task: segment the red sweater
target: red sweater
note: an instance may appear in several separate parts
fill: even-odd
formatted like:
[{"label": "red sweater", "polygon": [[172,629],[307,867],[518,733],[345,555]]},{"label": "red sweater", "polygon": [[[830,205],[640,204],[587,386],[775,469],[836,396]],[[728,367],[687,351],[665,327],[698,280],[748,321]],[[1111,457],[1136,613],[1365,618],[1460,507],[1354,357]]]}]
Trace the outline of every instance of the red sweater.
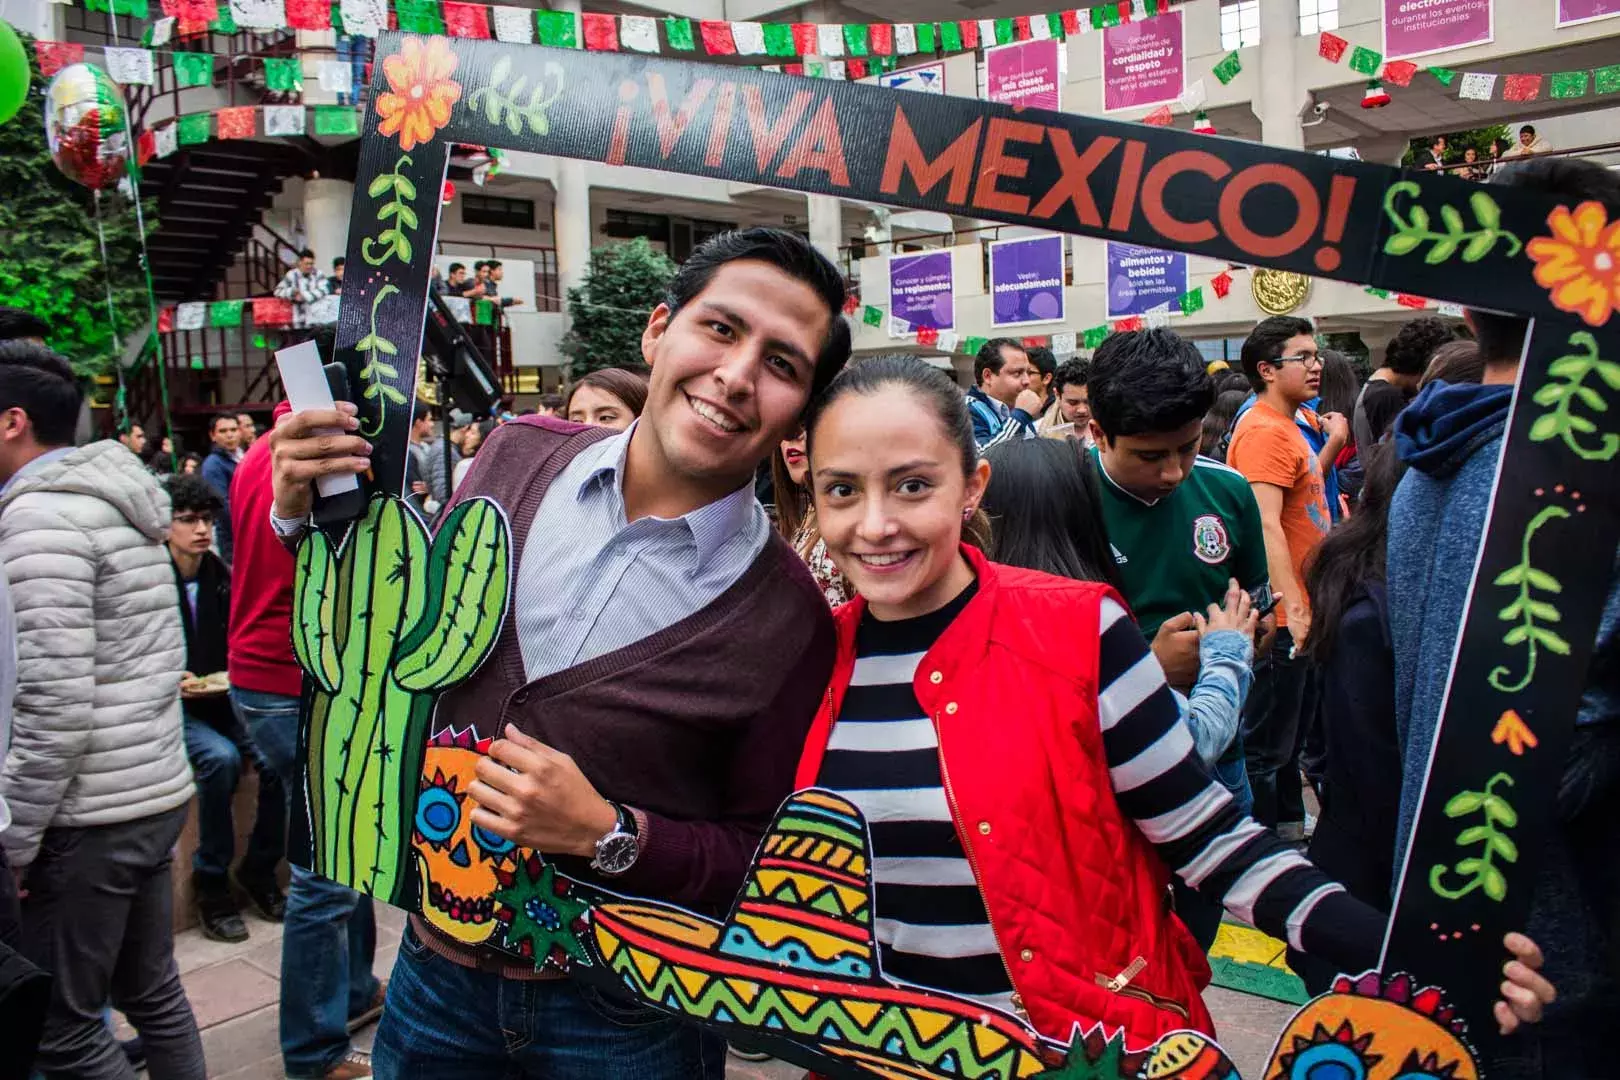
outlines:
[{"label": "red sweater", "polygon": [[[301,694],[303,677],[292,653],[290,624],[294,578],[294,558],[276,535],[269,518],[273,500],[269,439],[257,438],[235,470],[228,495],[233,538],[232,593],[228,638],[228,674],[232,688],[295,697]],[[284,402],[275,409],[273,423],[291,409]]]}]

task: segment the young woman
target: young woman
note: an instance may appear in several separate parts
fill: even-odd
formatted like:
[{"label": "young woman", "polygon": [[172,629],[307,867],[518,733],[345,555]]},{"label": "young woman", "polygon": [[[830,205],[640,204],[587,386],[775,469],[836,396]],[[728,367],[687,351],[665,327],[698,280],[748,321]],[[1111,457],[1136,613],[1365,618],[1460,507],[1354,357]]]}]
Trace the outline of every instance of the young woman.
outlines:
[{"label": "young woman", "polygon": [[[1366,479],[1356,511],[1323,540],[1307,569],[1305,583],[1312,604],[1313,628],[1306,651],[1320,672],[1319,721],[1325,741],[1326,772],[1321,788],[1322,808],[1309,851],[1313,863],[1345,885],[1354,896],[1380,909],[1388,905],[1393,880],[1402,758],[1395,725],[1395,674],[1385,584],[1389,505],[1403,470],[1390,441],[1372,447],[1366,457]],[[1308,957],[1298,970],[1315,991],[1323,991],[1334,973]]]},{"label": "young woman", "polygon": [[1220,391],[1204,419],[1199,454],[1224,463],[1233,420],[1249,393],[1247,389],[1230,389]]},{"label": "young woman", "polygon": [[[978,460],[963,394],[946,375],[911,357],[878,357],[846,369],[813,406],[807,427],[812,493],[824,542],[858,594],[835,613],[840,648],[826,699],[808,737],[797,781],[838,791],[862,808],[872,831],[877,933],[883,970],[892,978],[945,990],[1025,1014],[1042,1034],[1066,1040],[1075,1022],[1123,1028],[1133,1048],[1179,1028],[1213,1029],[1199,993],[1210,972],[1192,938],[1163,902],[1169,867],[1203,895],[1225,900],[1228,911],[1354,972],[1376,966],[1384,920],[1243,814],[1205,770],[1161,671],[1112,588],[994,564],[962,539],[977,518],[991,466]],[[1496,1009],[1504,1027],[1535,1017],[1552,990],[1530,969],[1540,958],[1514,936],[1526,964],[1509,964],[1513,1006]]]},{"label": "young woman", "polygon": [[850,599],[850,590],[841,570],[830,560],[816,524],[815,510],[811,504],[806,486],[808,462],[805,452],[805,435],[802,429],[793,437],[782,441],[772,460],[771,474],[777,527],[806,564],[830,605],[834,608]]},{"label": "young woman", "polygon": [[563,414],[568,420],[578,423],[609,428],[618,431],[626,430],[641,413],[646,403],[648,384],[647,377],[635,371],[619,368],[605,368],[587,373],[573,384],[564,403]]}]

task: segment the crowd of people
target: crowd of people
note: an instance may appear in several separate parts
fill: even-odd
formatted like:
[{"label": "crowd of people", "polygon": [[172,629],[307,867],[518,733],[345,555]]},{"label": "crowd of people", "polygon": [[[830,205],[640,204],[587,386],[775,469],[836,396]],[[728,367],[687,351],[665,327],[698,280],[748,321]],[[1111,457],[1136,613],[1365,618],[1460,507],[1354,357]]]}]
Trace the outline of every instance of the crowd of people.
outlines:
[{"label": "crowd of people", "polygon": [[[1487,311],[1405,324],[1366,380],[1301,317],[1266,318],[1245,339],[1238,370],[1214,371],[1192,343],[1165,328],[1113,334],[1083,361],[996,338],[975,357],[971,389],[914,356],[851,357],[845,286],[835,267],[796,234],[753,228],[707,241],[678,270],[644,334],[645,371],[596,371],[525,416],[413,413],[405,489],[427,519],[474,495],[495,500],[512,524],[513,610],[493,657],[437,703],[435,723],[488,740],[488,757],[461,798],[481,836],[543,852],[572,875],[711,914],[730,907],[766,825],[790,790],[819,785],[853,801],[868,821],[882,971],[1014,1013],[1058,1041],[1096,1021],[1140,1047],[1175,1029],[1214,1030],[1201,995],[1222,914],[1281,938],[1308,984],[1377,966],[1401,850],[1414,820],[1492,490],[1527,321]],[[290,648],[294,547],[308,526],[315,481],[369,467],[354,405],[291,413],[243,448],[241,418],[216,418],[209,459],[162,481],[139,461],[141,433],[74,446],[81,394],[68,363],[35,340],[0,343],[0,545],[10,597],[0,608],[0,710],[11,726],[0,790],[0,944],[49,976],[6,999],[35,1002],[43,1075],[127,1077],[133,1067],[105,1020],[109,1005],[130,1019],[154,1078],[204,1076],[203,1047],[172,956],[170,857],[195,791],[201,828],[191,883],[206,934],[242,939],[241,904],[284,922],[279,1037],[288,1076],[723,1077],[726,1045],[710,1031],[447,936],[413,916],[389,980],[375,979],[372,901],[294,865],[284,894],[275,877],[297,792],[300,671]],[[1600,1077],[1611,1069],[1604,1019],[1620,1014],[1615,852],[1620,833],[1620,565],[1607,600],[1565,777],[1524,932],[1468,945],[1503,957],[1492,1078]],[[1581,162],[1539,159],[1490,178],[1620,212],[1615,174]],[[252,837],[237,857],[230,794],[249,765],[261,778]],[[371,1055],[350,1045],[354,1027],[381,1017]]]},{"label": "crowd of people", "polygon": [[1520,126],[1516,140],[1506,145],[1500,140],[1492,138],[1483,154],[1477,146],[1465,146],[1457,153],[1444,135],[1435,136],[1428,147],[1418,155],[1417,167],[1427,171],[1443,171],[1476,182],[1485,182],[1501,167],[1516,160],[1551,152],[1555,148],[1531,123]]}]

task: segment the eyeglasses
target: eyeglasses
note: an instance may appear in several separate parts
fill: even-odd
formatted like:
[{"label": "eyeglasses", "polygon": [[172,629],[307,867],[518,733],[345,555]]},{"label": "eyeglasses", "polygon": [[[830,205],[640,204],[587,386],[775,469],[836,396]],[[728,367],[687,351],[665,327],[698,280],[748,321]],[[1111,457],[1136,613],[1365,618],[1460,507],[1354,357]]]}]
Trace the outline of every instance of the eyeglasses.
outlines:
[{"label": "eyeglasses", "polygon": [[1320,367],[1323,363],[1321,354],[1314,353],[1301,353],[1293,355],[1281,356],[1271,362],[1279,366],[1291,362],[1299,362],[1306,368]]},{"label": "eyeglasses", "polygon": [[173,516],[172,522],[177,525],[197,525],[202,524],[213,525],[214,519],[212,514],[197,514],[181,513]]}]

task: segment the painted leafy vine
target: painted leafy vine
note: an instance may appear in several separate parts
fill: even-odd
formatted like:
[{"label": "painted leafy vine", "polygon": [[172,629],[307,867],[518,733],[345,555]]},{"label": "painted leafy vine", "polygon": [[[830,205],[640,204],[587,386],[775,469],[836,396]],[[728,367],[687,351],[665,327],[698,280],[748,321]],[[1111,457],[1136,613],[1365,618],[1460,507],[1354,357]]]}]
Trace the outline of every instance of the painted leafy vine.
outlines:
[{"label": "painted leafy vine", "polygon": [[1562,591],[1561,583],[1552,574],[1531,565],[1531,544],[1537,531],[1553,520],[1566,519],[1572,515],[1562,506],[1549,506],[1542,509],[1528,525],[1522,539],[1520,560],[1495,578],[1493,585],[1517,589],[1513,601],[1498,613],[1499,620],[1513,624],[1502,637],[1503,644],[1510,647],[1527,646],[1525,670],[1521,678],[1508,682],[1512,670],[1506,665],[1496,666],[1488,675],[1489,685],[1504,693],[1516,693],[1524,689],[1534,678],[1539,652],[1542,647],[1558,655],[1569,655],[1570,645],[1547,624],[1561,621],[1561,613],[1551,602],[1535,598],[1534,592],[1557,595]]},{"label": "painted leafy vine", "polygon": [[1398,205],[1402,194],[1416,199],[1423,191],[1414,181],[1398,181],[1387,190],[1384,199],[1384,210],[1395,230],[1385,243],[1384,252],[1395,257],[1413,253],[1425,243],[1434,244],[1423,257],[1426,264],[1435,265],[1448,261],[1460,251],[1463,262],[1472,263],[1482,260],[1495,249],[1499,241],[1506,240],[1508,257],[1519,255],[1523,245],[1517,236],[1501,227],[1501,211],[1495,200],[1484,190],[1475,190],[1470,194],[1469,205],[1478,227],[1470,230],[1459,209],[1449,204],[1441,207],[1439,212],[1444,231],[1436,231],[1428,211],[1414,201],[1403,215]]},{"label": "painted leafy vine", "polygon": [[377,331],[377,315],[379,307],[388,296],[399,293],[399,289],[391,284],[384,284],[373,298],[370,313],[370,332],[356,344],[356,349],[366,355],[366,362],[358,375],[365,385],[360,395],[366,400],[380,398],[375,416],[371,420],[363,421],[360,429],[363,436],[372,438],[381,433],[385,422],[387,401],[401,406],[408,400],[401,392],[384,380],[398,377],[398,370],[381,357],[397,355],[397,347]]},{"label": "painted leafy vine", "polygon": [[[1431,889],[1444,899],[1457,900],[1479,889],[1492,901],[1503,901],[1507,892],[1506,876],[1493,860],[1499,859],[1507,863],[1517,863],[1518,848],[1505,832],[1518,824],[1518,815],[1503,795],[1498,793],[1498,787],[1513,787],[1514,781],[1508,774],[1499,772],[1488,780],[1483,791],[1462,791],[1448,801],[1444,809],[1446,816],[1455,819],[1480,813],[1484,823],[1466,828],[1456,837],[1455,845],[1465,848],[1483,844],[1480,854],[1461,859],[1451,868],[1439,863],[1431,868],[1429,882]],[[1465,879],[1464,883],[1452,888],[1444,881],[1449,873]]]},{"label": "painted leafy vine", "polygon": [[1620,390],[1620,364],[1600,358],[1596,338],[1586,330],[1571,334],[1569,344],[1580,351],[1559,358],[1550,365],[1548,381],[1534,393],[1534,404],[1553,410],[1539,417],[1530,428],[1530,440],[1540,442],[1560,438],[1571,451],[1584,460],[1606,462],[1620,454],[1620,433],[1602,432],[1599,446],[1584,443],[1581,436],[1597,434],[1597,425],[1590,417],[1572,411],[1577,400],[1593,413],[1607,413],[1609,406],[1601,391],[1585,382],[1593,373],[1612,390]]},{"label": "painted leafy vine", "polygon": [[[545,89],[544,81],[538,81],[532,88],[528,86],[528,76],[520,74],[510,87],[502,86],[512,73],[511,57],[503,56],[492,67],[488,84],[472,91],[467,98],[467,106],[475,111],[482,110],[488,122],[494,125],[504,125],[513,136],[522,134],[525,123],[535,135],[545,137],[550,131],[549,108],[563,93],[565,77],[563,68],[555,62],[548,62],[544,68],[546,80],[555,80],[555,88],[548,97],[541,97]],[[527,101],[518,103],[525,89],[529,90]]]},{"label": "painted leafy vine", "polygon": [[[376,238],[366,237],[362,244],[362,256],[369,265],[379,266],[392,258],[404,263],[411,262],[413,250],[407,231],[419,227],[418,216],[408,203],[417,199],[417,187],[403,172],[412,160],[409,154],[401,154],[392,171],[379,174],[370,184],[367,193],[370,198],[392,195],[376,212],[379,223],[394,219]],[[373,253],[373,244],[377,245],[377,252]]]}]

